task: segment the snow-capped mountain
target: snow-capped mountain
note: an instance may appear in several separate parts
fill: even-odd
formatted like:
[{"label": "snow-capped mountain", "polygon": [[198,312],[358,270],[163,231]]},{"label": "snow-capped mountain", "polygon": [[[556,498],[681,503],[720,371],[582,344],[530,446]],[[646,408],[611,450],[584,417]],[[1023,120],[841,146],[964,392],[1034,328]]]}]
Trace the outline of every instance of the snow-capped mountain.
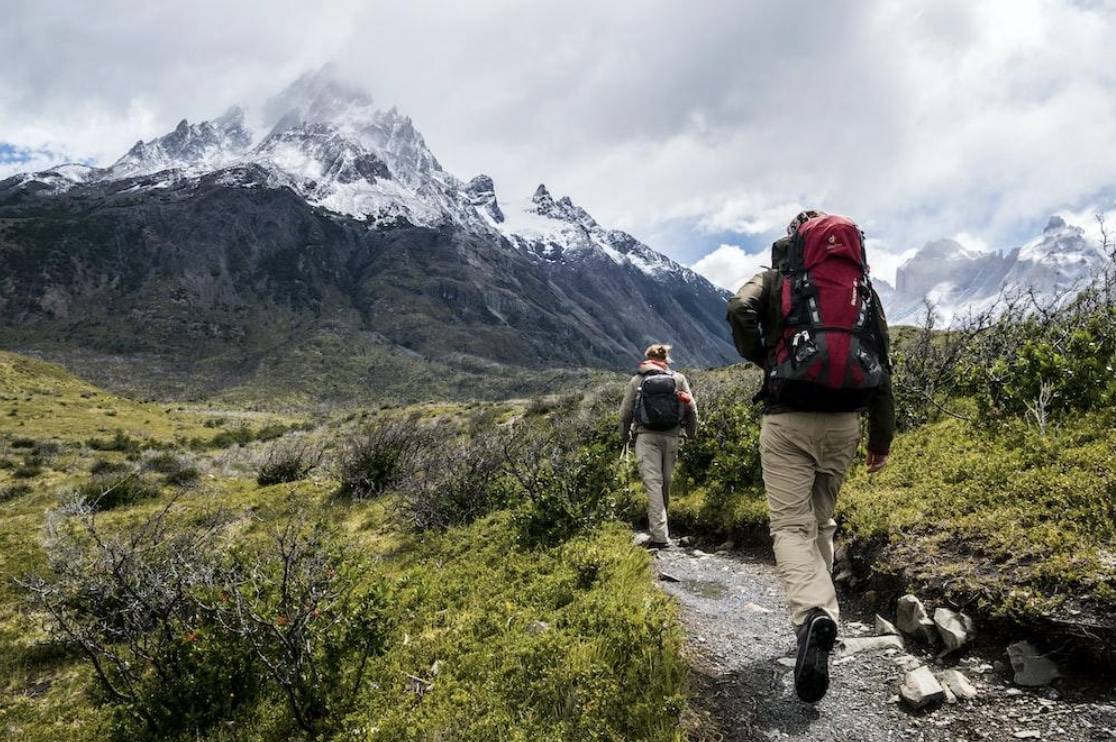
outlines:
[{"label": "snow-capped mountain", "polygon": [[[529,200],[515,201],[501,209],[492,179],[482,173],[466,183],[445,172],[410,119],[394,109],[379,111],[366,93],[336,80],[329,67],[303,76],[265,104],[263,120],[270,128],[259,138],[245,124],[245,111],[236,105],[218,119],[192,124],[183,119],[172,132],[147,142],[141,141],[107,169],[89,168],[78,180],[70,164],[32,176],[55,193],[80,182],[105,182],[145,176],[159,176],[137,186],[142,189],[164,188],[184,180],[213,174],[227,184],[292,188],[310,204],[378,225],[403,219],[415,225],[435,227],[449,223],[476,232],[502,236],[527,254],[554,263],[595,254],[636,268],[651,276],[670,274],[687,281],[705,280],[622,231],[606,229],[567,196],[556,201],[542,184]],[[244,173],[251,164],[263,169],[262,179]]]},{"label": "snow-capped mountain", "polygon": [[252,135],[244,126],[244,111],[236,105],[216,120],[192,124],[185,119],[181,120],[172,132],[148,142],[139,141],[115,163],[96,177],[111,180],[169,170],[179,170],[188,173],[202,173],[217,169],[231,163],[247,151],[252,142]]},{"label": "snow-capped mountain", "polygon": [[1089,240],[1082,228],[1067,224],[1063,218],[1054,215],[1039,236],[1007,253],[974,250],[948,238],[927,243],[898,269],[894,293],[884,300],[891,322],[899,324],[919,323],[925,315],[925,300],[932,302],[940,319],[947,323],[955,317],[992,307],[1000,297],[1030,293],[1042,304],[1063,301],[1089,285],[1106,259],[1099,245]]},{"label": "snow-capped mountain", "polygon": [[0,225],[13,225],[0,235],[0,343],[119,354],[125,350],[163,355],[168,364],[212,364],[222,378],[304,358],[307,333],[342,334],[345,353],[367,358],[391,349],[393,374],[407,361],[479,368],[490,362],[526,367],[628,366],[651,341],[673,342],[680,363],[716,365],[735,358],[723,316],[726,292],[623,232],[606,228],[568,197],[556,198],[542,185],[528,199],[506,198],[486,174],[465,181],[444,170],[411,120],[394,109],[378,110],[365,92],[339,82],[327,68],[296,81],[255,113],[235,107],[213,121],[181,122],[168,134],[137,144],[108,168],[67,165],[0,181]]}]

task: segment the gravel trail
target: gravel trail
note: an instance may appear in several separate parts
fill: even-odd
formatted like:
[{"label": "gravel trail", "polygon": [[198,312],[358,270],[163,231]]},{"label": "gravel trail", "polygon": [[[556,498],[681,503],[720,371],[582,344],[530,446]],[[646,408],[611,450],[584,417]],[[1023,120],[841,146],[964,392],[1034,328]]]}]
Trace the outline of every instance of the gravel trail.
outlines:
[{"label": "gravel trail", "polygon": [[[937,673],[946,668],[931,656],[907,645],[912,654],[894,649],[843,655],[838,647],[831,662],[831,689],[824,700],[813,706],[797,701],[793,687],[794,640],[785,611],[782,590],[773,564],[762,554],[725,553],[707,554],[695,549],[672,548],[655,554],[661,587],[678,600],[688,636],[688,654],[694,673],[694,703],[703,722],[697,740],[834,740],[857,742],[892,740],[996,740],[1041,739],[1083,741],[1116,740],[1116,693],[1111,688],[1077,691],[1069,684],[1044,689],[1020,690],[990,669],[989,658],[962,655],[956,666],[970,678],[980,694],[977,699],[913,714],[897,702],[898,688],[907,670],[924,663]],[[842,619],[841,636],[872,636],[869,623],[848,615]]]}]

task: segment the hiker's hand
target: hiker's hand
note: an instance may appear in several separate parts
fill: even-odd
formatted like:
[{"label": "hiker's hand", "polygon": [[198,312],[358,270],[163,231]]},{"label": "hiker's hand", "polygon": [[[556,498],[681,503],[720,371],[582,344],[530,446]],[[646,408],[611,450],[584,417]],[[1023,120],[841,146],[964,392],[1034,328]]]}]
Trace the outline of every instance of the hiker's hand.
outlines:
[{"label": "hiker's hand", "polygon": [[879,472],[886,466],[888,459],[888,454],[884,454],[869,452],[867,456],[867,470],[869,474],[873,474]]}]

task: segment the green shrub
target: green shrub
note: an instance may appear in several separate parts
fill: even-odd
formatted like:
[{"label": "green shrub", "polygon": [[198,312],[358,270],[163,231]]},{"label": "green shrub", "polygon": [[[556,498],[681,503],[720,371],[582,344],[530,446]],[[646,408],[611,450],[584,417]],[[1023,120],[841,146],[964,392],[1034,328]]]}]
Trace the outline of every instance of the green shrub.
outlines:
[{"label": "green shrub", "polygon": [[243,446],[254,440],[254,434],[250,427],[243,425],[233,430],[224,430],[216,434],[207,442],[202,446],[222,449],[231,447],[235,445],[239,446]]},{"label": "green shrub", "polygon": [[465,441],[450,441],[420,454],[408,477],[399,486],[400,493],[396,503],[397,512],[408,526],[420,530],[467,524],[500,508],[509,506],[515,496],[505,453],[506,436],[492,430],[472,436]]},{"label": "green shrub", "polygon": [[34,605],[50,617],[50,630],[60,640],[80,648],[82,656],[90,662],[97,683],[95,701],[112,709],[113,732],[121,739],[195,737],[234,712],[257,694],[259,672],[253,653],[206,610],[201,598],[221,594],[221,576],[225,573],[213,529],[170,530],[165,510],[119,536],[105,532],[92,515],[48,520],[52,537],[47,541],[50,572],[22,580]]},{"label": "green shrub", "polygon": [[77,488],[76,494],[79,501],[93,510],[101,511],[134,504],[141,501],[159,496],[159,487],[137,474],[133,473],[122,476],[109,474],[95,476]]},{"label": "green shrub", "polygon": [[225,553],[221,536],[222,519],[209,519],[196,527],[170,523],[169,507],[118,534],[106,533],[91,512],[49,519],[49,573],[21,580],[35,606],[49,617],[53,635],[81,650],[97,681],[96,700],[112,709],[114,733],[122,739],[199,738],[222,721],[234,721],[250,703],[269,714],[268,735],[279,738],[330,736],[351,709],[354,698],[361,691],[369,660],[385,649],[390,629],[387,592],[381,581],[368,578],[368,564],[341,545],[336,533],[320,522],[307,527],[300,519],[288,521],[269,542],[247,542]]},{"label": "green shrub", "polygon": [[601,444],[579,445],[575,429],[555,429],[550,424],[542,429],[531,429],[521,424],[513,433],[506,452],[508,466],[516,499],[522,503],[515,511],[515,521],[522,543],[529,546],[554,545],[595,528],[617,514],[617,497],[620,487],[615,446]]},{"label": "green shrub", "polygon": [[30,494],[31,488],[29,485],[22,483],[7,486],[0,490],[0,502],[4,502]]},{"label": "green shrub", "polygon": [[144,469],[164,475],[164,483],[173,486],[183,486],[193,484],[199,477],[199,471],[184,459],[168,451],[164,451],[147,460],[144,464]]},{"label": "green shrub", "polygon": [[105,459],[98,459],[94,461],[89,470],[92,475],[103,475],[118,474],[130,470],[130,466],[124,463]]},{"label": "green shrub", "polygon": [[23,462],[16,467],[13,471],[13,476],[17,478],[28,479],[38,477],[44,470],[43,462],[41,458],[32,455],[25,458]]},{"label": "green shrub", "polygon": [[141,443],[121,430],[117,430],[112,438],[108,439],[91,438],[86,441],[86,445],[93,450],[104,451],[115,451],[125,453],[138,453],[141,448]]},{"label": "green shrub", "polygon": [[319,463],[322,451],[302,439],[285,445],[272,445],[257,472],[257,483],[261,486],[298,481],[306,478]]},{"label": "green shrub", "polygon": [[971,362],[962,370],[966,390],[975,397],[982,417],[1001,419],[1005,417],[1031,418],[1045,428],[1046,423],[1062,419],[1069,413],[1116,406],[1116,309],[1111,307],[1080,320],[1079,327],[1056,335],[1051,327],[1044,330],[1033,323],[1024,323],[1020,331],[1020,344],[1012,351],[985,363]]},{"label": "green shrub", "polygon": [[412,473],[421,454],[436,445],[440,437],[434,428],[413,421],[393,419],[382,421],[366,429],[346,444],[337,458],[336,475],[341,484],[336,494],[340,497],[359,500],[375,497],[405,481]]}]

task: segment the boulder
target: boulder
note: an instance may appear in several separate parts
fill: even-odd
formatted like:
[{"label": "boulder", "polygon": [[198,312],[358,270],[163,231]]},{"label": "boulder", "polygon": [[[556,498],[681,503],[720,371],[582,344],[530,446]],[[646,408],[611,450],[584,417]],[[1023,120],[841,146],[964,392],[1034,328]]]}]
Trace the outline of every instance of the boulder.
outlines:
[{"label": "boulder", "polygon": [[911,708],[920,709],[933,704],[942,702],[945,697],[944,690],[929,668],[923,665],[907,673],[899,691],[901,697]]},{"label": "boulder", "polygon": [[1058,666],[1046,656],[1039,653],[1037,649],[1029,642],[1021,641],[1008,646],[1008,654],[1014,674],[1014,681],[1017,685],[1026,686],[1045,686],[1061,676]]},{"label": "boulder", "polygon": [[975,635],[975,626],[973,620],[965,614],[943,607],[939,607],[934,611],[933,622],[942,640],[946,653],[958,651],[972,641]]},{"label": "boulder", "polygon": [[875,617],[875,630],[878,635],[882,636],[893,635],[897,635],[900,633],[896,627],[891,623],[877,614]]},{"label": "boulder", "polygon": [[898,599],[896,614],[896,625],[902,633],[918,638],[929,643],[933,643],[937,635],[934,623],[929,617],[921,601],[915,595],[909,594]]},{"label": "boulder", "polygon": [[680,582],[679,578],[667,572],[663,571],[659,573],[659,580],[665,582],[675,583]]},{"label": "boulder", "polygon": [[637,532],[633,537],[632,543],[636,546],[643,546],[651,541],[651,537],[649,533],[641,532]]},{"label": "boulder", "polygon": [[977,696],[977,692],[975,688],[963,673],[955,669],[947,669],[942,675],[941,679],[944,686],[954,694],[959,700],[974,700]]},{"label": "boulder", "polygon": [[850,655],[870,651],[884,650],[890,648],[904,650],[904,644],[901,637],[893,635],[866,637],[848,637],[840,639],[841,654]]}]

